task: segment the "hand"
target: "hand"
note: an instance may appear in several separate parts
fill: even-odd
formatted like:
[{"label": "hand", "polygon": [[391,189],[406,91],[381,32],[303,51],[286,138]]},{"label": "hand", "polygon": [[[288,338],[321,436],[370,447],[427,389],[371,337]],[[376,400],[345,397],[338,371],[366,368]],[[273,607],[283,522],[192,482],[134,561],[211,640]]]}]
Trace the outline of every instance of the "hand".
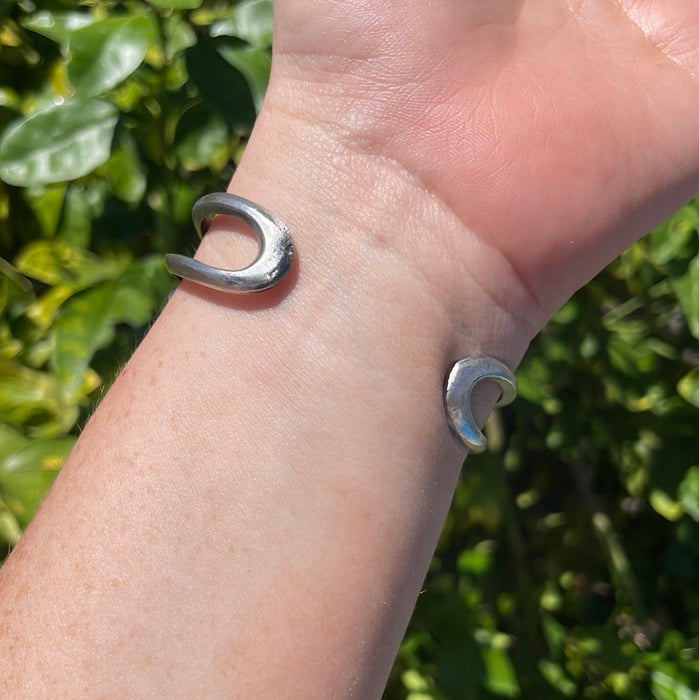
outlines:
[{"label": "hand", "polygon": [[[457,225],[444,225],[427,244],[446,246],[454,267],[477,275],[469,235],[501,254],[522,286],[523,313],[539,326],[567,297],[638,236],[646,232],[694,194],[697,186],[699,95],[699,6],[692,0],[664,3],[642,0],[558,2],[379,0],[280,0],[276,5],[276,50],[270,102],[320,124],[352,152],[392,169],[425,197],[421,205]],[[411,252],[424,262],[433,251],[411,239]],[[490,287],[487,274],[479,284]],[[498,289],[487,289],[498,300]]]}]

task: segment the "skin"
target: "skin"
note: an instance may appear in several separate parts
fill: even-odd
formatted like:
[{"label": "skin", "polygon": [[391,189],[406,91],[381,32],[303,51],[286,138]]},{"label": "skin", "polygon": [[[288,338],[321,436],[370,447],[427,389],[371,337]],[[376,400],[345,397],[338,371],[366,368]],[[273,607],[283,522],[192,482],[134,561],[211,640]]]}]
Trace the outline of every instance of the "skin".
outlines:
[{"label": "skin", "polygon": [[[699,8],[695,1],[406,0],[277,0],[273,75],[265,105],[231,190],[275,212],[291,229],[300,263],[282,286],[255,298],[230,298],[183,283],[94,416],[30,528],[0,573],[0,645],[9,697],[55,697],[379,697],[435,546],[465,453],[446,427],[442,401],[443,376],[458,357],[484,351],[515,367],[531,338],[566,298],[631,241],[658,223],[699,189]],[[223,268],[242,264],[233,222],[218,218],[197,256]],[[496,395],[479,390],[475,412],[483,421]]]}]

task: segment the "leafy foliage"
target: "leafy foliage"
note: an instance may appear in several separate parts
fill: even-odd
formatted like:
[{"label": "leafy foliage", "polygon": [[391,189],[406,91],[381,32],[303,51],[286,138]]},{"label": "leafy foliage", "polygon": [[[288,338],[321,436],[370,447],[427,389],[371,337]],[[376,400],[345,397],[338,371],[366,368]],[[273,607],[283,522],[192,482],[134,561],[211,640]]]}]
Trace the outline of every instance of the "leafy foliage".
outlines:
[{"label": "leafy foliage", "polygon": [[517,402],[494,417],[489,426],[493,452],[467,461],[450,516],[392,678],[391,693],[412,698],[548,697],[690,699],[699,687],[699,511],[699,477],[697,368],[699,364],[695,269],[699,261],[699,201],[689,205],[628,251],[569,302],[534,342],[518,373],[520,395]]},{"label": "leafy foliage", "polygon": [[223,188],[251,128],[268,79],[271,37],[271,2],[250,0],[235,7],[192,0],[177,3],[101,2],[78,4],[57,0],[36,8],[29,1],[3,4],[0,28],[0,422],[0,540],[10,547],[30,519],[104,387],[108,385],[173,286],[161,260],[161,250],[182,248],[191,237],[190,206],[203,192]]},{"label": "leafy foliage", "polygon": [[[696,447],[699,402],[699,201],[693,202],[625,254],[570,301],[534,343],[518,374],[521,399],[492,418],[488,428],[491,452],[468,460],[435,558],[386,691],[386,698],[648,698],[667,700],[695,698],[699,680],[699,452]],[[231,3],[196,0],[87,2],[9,0],[0,6],[0,541],[9,549],[31,518],[103,388],[107,387],[173,286],[161,263],[161,251],[184,248],[191,239],[189,208],[201,193],[222,188],[231,175],[262,99],[270,69],[271,1],[255,0]]]}]

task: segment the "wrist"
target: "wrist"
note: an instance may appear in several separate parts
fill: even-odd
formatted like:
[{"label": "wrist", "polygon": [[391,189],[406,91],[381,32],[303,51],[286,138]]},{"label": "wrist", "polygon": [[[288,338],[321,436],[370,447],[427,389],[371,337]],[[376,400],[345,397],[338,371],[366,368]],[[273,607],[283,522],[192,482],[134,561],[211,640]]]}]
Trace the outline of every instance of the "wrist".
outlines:
[{"label": "wrist", "polygon": [[[443,356],[445,365],[460,356],[485,351],[515,367],[532,336],[546,320],[502,253],[484,244],[410,172],[391,159],[346,140],[319,115],[315,120],[307,116],[302,95],[293,102],[273,90],[269,95],[242,162],[231,185],[231,190],[268,208],[289,225],[299,256],[299,274],[291,299],[327,307],[340,302],[348,318],[355,314],[383,315],[388,328],[411,335],[427,334]],[[236,244],[224,230],[232,225],[221,220],[204,239],[201,253],[210,263],[233,267]]]},{"label": "wrist", "polygon": [[[272,211],[289,226],[298,256],[296,275],[287,288],[243,300],[188,286],[189,293],[176,295],[156,331],[168,335],[168,318],[187,326],[193,349],[177,354],[211,358],[184,372],[195,388],[197,423],[223,439],[213,444],[192,427],[189,451],[208,456],[193,481],[206,482],[216,465],[227,465],[217,478],[217,500],[246,504],[245,542],[250,551],[262,551],[272,542],[287,541],[282,562],[269,565],[251,585],[252,610],[263,593],[292,621],[275,632],[283,638],[287,629],[320,629],[328,658],[347,658],[345,667],[330,674],[337,689],[349,673],[370,677],[359,695],[370,696],[383,684],[443,522],[464,455],[458,440],[449,433],[442,387],[447,369],[461,355],[486,351],[514,367],[529,340],[528,331],[505,306],[497,303],[433,240],[421,240],[448,223],[429,209],[430,196],[389,165],[345,148],[322,128],[287,115],[282,130],[273,111],[264,113],[230,189]],[[212,265],[232,267],[237,238],[228,232],[236,224],[221,218],[204,238],[199,256]],[[304,601],[291,604],[274,586],[282,570],[286,591],[304,590]],[[344,602],[329,631],[322,609],[340,595]],[[272,524],[260,522],[266,498],[280,510]],[[313,658],[316,650],[305,650],[296,643],[299,657]],[[176,401],[193,412],[190,394]],[[357,629],[363,630],[361,643],[350,644]],[[482,421],[489,406],[482,403],[476,416]],[[246,555],[236,558],[236,567],[246,569]],[[494,279],[499,272],[495,266],[483,270]],[[267,540],[257,542],[256,532],[266,533]],[[158,346],[145,355],[160,356]],[[177,431],[185,434],[190,419]]]}]

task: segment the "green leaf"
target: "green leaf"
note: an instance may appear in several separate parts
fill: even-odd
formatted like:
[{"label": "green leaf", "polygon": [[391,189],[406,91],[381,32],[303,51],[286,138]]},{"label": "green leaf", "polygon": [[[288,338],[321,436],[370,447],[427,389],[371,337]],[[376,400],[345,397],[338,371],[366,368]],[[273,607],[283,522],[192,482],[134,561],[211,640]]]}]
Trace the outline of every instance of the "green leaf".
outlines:
[{"label": "green leaf", "polygon": [[10,425],[21,426],[33,435],[47,437],[57,436],[72,428],[77,418],[77,407],[64,404],[60,385],[55,376],[49,373],[30,369],[13,360],[0,361],[0,420]]},{"label": "green leaf", "polygon": [[119,146],[113,153],[106,167],[107,176],[112,187],[114,194],[123,201],[132,204],[137,204],[144,196],[147,184],[147,179],[133,139],[128,136],[123,136],[120,140]]},{"label": "green leaf", "polygon": [[690,331],[695,338],[699,339],[699,254],[691,261],[685,274],[679,277],[671,279],[671,283],[686,318]]},{"label": "green leaf", "polygon": [[[23,345],[21,341],[11,335],[10,329],[7,324],[0,323],[0,361],[12,359],[18,356],[23,351]],[[0,290],[4,295],[5,280],[0,283]]]},{"label": "green leaf", "polygon": [[87,247],[90,241],[93,221],[99,217],[103,210],[104,191],[108,184],[102,180],[94,180],[88,184],[73,183],[68,187],[64,202],[64,206],[57,236],[70,247],[81,249]]},{"label": "green leaf", "polygon": [[547,642],[550,650],[554,655],[559,656],[564,646],[566,634],[566,630],[564,626],[559,623],[552,615],[546,614],[541,614],[541,623],[542,631]]},{"label": "green leaf", "polygon": [[473,548],[463,550],[458,556],[457,561],[457,570],[467,572],[477,575],[483,575],[491,566],[494,558],[493,545],[492,541],[485,540],[481,542]]},{"label": "green leaf", "polygon": [[407,669],[402,675],[402,681],[405,688],[413,693],[430,691],[429,684],[420,674],[416,669]]},{"label": "green leaf", "polygon": [[181,15],[175,14],[163,19],[163,34],[165,42],[165,55],[167,60],[171,61],[189,47],[194,45],[197,40],[196,34],[191,26]]},{"label": "green leaf", "polygon": [[6,455],[0,463],[0,492],[4,501],[23,527],[27,525],[45,496],[58,471],[75,443],[75,437],[65,438],[35,440],[28,443],[16,451]]},{"label": "green leaf", "polygon": [[62,304],[74,294],[82,289],[82,285],[68,284],[58,284],[50,289],[29,305],[26,310],[27,317],[31,319],[40,331],[46,331],[52,323],[58,310]]},{"label": "green leaf", "polygon": [[694,406],[699,407],[699,369],[693,369],[678,381],[677,390],[678,392],[686,401]]},{"label": "green leaf", "polygon": [[20,112],[21,101],[16,91],[6,86],[0,86],[0,106],[14,112]]},{"label": "green leaf", "polygon": [[36,241],[25,248],[17,259],[18,270],[52,287],[26,307],[25,313],[41,332],[48,330],[62,305],[69,299],[86,288],[103,281],[113,279],[123,272],[127,263],[124,259],[103,259],[87,251],[67,245],[61,241]]},{"label": "green leaf", "polygon": [[50,241],[39,240],[27,245],[15,261],[17,270],[23,274],[49,285],[55,285],[60,283],[88,285],[101,280],[113,278],[124,269],[124,260],[106,260],[84,250],[70,246],[58,240]]},{"label": "green leaf", "polygon": [[519,697],[521,693],[514,668],[506,652],[502,649],[493,647],[482,650],[486,673],[484,683],[487,689],[496,695],[507,697]]},{"label": "green leaf", "polygon": [[62,12],[40,11],[23,20],[21,24],[24,28],[47,37],[57,43],[65,46],[74,31],[92,24],[95,20],[89,14],[81,12]]},{"label": "green leaf", "polygon": [[[153,301],[149,291],[140,286],[135,278],[130,284],[128,272],[115,283],[117,288],[112,291],[112,318],[114,323],[125,323],[135,328],[146,324],[150,320],[153,308]],[[134,268],[134,272],[139,268]]]},{"label": "green leaf", "polygon": [[16,545],[20,538],[22,533],[21,528],[16,518],[7,505],[0,498],[0,540],[12,546]]},{"label": "green leaf", "polygon": [[6,132],[0,143],[0,178],[11,184],[25,187],[59,182],[78,178],[90,172],[108,160],[113,133],[118,117],[118,110],[110,103],[94,99],[75,99],[28,117]]},{"label": "green leaf", "polygon": [[54,348],[50,364],[61,384],[66,401],[73,402],[80,398],[91,359],[97,350],[107,345],[113,338],[115,324],[127,323],[133,326],[145,325],[152,314],[152,300],[148,294],[134,285],[119,280],[113,283],[106,283],[77,295],[62,306],[53,328]]},{"label": "green leaf", "polygon": [[678,487],[677,495],[680,502],[685,511],[694,521],[699,522],[699,466],[692,466],[686,473],[682,481]]},{"label": "green leaf", "polygon": [[245,77],[254,101],[256,112],[260,111],[269,80],[271,65],[271,57],[267,51],[247,47],[235,46],[221,42],[217,44],[217,49],[221,56]]},{"label": "green leaf", "polygon": [[[141,258],[130,265],[119,279],[118,284],[122,287],[132,287],[139,290],[143,300],[148,299],[150,303],[147,310],[144,306],[139,313],[141,317],[148,316],[142,323],[146,323],[155,310],[163,304],[168,294],[172,291],[174,282],[172,277],[165,267],[162,255],[155,254]],[[138,320],[134,325],[140,325],[142,321]]]},{"label": "green leaf", "polygon": [[176,10],[195,9],[201,6],[203,0],[149,0],[149,4],[154,7],[167,10]]},{"label": "green leaf", "polygon": [[156,42],[156,32],[152,19],[144,15],[112,18],[96,22],[72,33],[69,44],[70,60],[68,64],[68,77],[78,93],[84,96],[93,96],[101,94],[118,84],[131,74],[141,64],[149,47]]},{"label": "green leaf", "polygon": [[576,685],[566,674],[562,667],[558,664],[545,659],[541,659],[538,664],[539,671],[549,684],[555,688],[558,692],[567,697],[572,697],[576,691]]},{"label": "green leaf", "polygon": [[220,41],[202,40],[185,52],[187,67],[191,82],[195,85],[205,102],[217,111],[230,128],[239,131],[247,131],[251,128],[255,118],[255,105],[252,99],[251,90],[240,71],[234,68],[217,50]]},{"label": "green leaf", "polygon": [[693,205],[687,205],[681,209],[663,224],[652,232],[648,239],[648,250],[649,256],[653,262],[659,265],[664,265],[675,259],[680,257],[687,246],[694,238],[699,228],[699,210]]},{"label": "green leaf", "polygon": [[0,463],[3,463],[6,458],[28,444],[30,440],[21,434],[21,432],[7,425],[0,424]]},{"label": "green leaf", "polygon": [[680,681],[661,671],[656,670],[652,672],[651,681],[651,691],[652,695],[655,700],[697,700],[697,693]]},{"label": "green leaf", "polygon": [[1,469],[4,478],[8,474],[22,472],[48,471],[54,473],[58,471],[75,443],[75,437],[33,440],[15,452],[9,454],[3,459]]},{"label": "green leaf", "polygon": [[32,294],[33,288],[31,282],[18,272],[18,270],[6,260],[0,257],[0,281],[3,285],[0,288],[0,313],[4,310],[8,302],[17,297],[25,297]]},{"label": "green leaf", "polygon": [[664,491],[656,488],[651,490],[649,497],[649,502],[653,509],[664,518],[669,521],[674,522],[680,519],[684,513],[683,505],[675,501]]},{"label": "green leaf", "polygon": [[180,163],[184,169],[191,172],[208,167],[222,168],[230,161],[228,129],[222,117],[202,104],[194,106],[183,115],[178,124],[175,136],[175,144],[174,151]]},{"label": "green leaf", "polygon": [[66,187],[64,184],[45,187],[43,186],[25,190],[25,198],[32,210],[41,228],[42,235],[47,238],[53,237],[56,231],[62,210]]},{"label": "green leaf", "polygon": [[237,5],[232,15],[213,24],[210,32],[210,36],[231,36],[242,39],[256,48],[268,48],[272,45],[273,22],[273,6],[271,0],[247,0]]}]

